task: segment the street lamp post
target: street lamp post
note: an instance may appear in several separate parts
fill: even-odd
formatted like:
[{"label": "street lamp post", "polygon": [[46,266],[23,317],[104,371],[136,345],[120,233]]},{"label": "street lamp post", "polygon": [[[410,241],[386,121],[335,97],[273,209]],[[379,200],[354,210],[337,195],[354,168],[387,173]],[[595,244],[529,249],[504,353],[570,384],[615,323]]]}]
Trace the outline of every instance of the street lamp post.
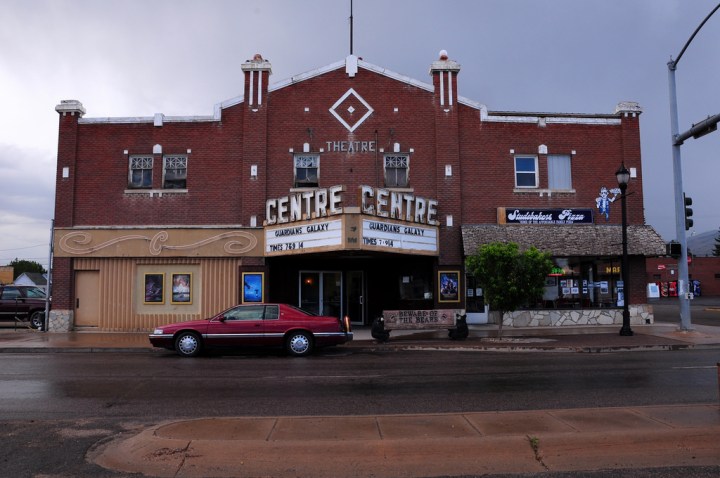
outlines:
[{"label": "street lamp post", "polygon": [[632,336],[633,332],[630,326],[629,297],[630,297],[629,271],[628,245],[627,234],[628,223],[627,222],[627,209],[626,192],[630,177],[630,173],[625,166],[623,161],[620,168],[616,173],[616,176],[621,193],[622,225],[622,264],[621,268],[623,283],[623,322],[619,334],[621,336]]},{"label": "street lamp post", "polygon": [[689,298],[690,300],[689,275],[687,257],[687,247],[685,213],[685,205],[682,182],[682,167],[680,146],[690,137],[697,138],[714,130],[720,118],[720,114],[710,117],[694,126],[689,131],[679,134],[677,97],[675,75],[676,68],[685,51],[698,32],[711,16],[720,8],[719,3],[705,18],[696,29],[684,46],[677,58],[667,63],[668,70],[670,101],[671,129],[674,187],[675,202],[676,238],[680,245],[681,255],[678,261],[678,296],[680,308],[680,328],[684,331],[692,330]]}]

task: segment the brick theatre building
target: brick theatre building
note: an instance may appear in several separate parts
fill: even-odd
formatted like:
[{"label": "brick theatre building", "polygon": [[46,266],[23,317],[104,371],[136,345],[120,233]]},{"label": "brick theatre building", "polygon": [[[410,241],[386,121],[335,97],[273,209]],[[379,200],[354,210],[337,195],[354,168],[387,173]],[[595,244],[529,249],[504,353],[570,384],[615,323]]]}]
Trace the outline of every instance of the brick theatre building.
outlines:
[{"label": "brick theatre building", "polygon": [[258,55],[242,64],[241,96],[218,103],[212,116],[86,117],[84,104],[72,99],[58,104],[59,132],[50,331],[90,328],[109,331],[143,331],[168,322],[206,317],[240,302],[287,302],[324,315],[349,316],[355,324],[368,324],[385,310],[466,309],[471,324],[489,321],[481,289],[465,274],[464,259],[484,243],[509,240],[551,253],[555,265],[542,297],[528,297],[527,308],[505,316],[505,325],[621,324],[621,209],[615,173],[622,163],[632,172],[627,196],[631,287],[627,292],[633,324],[653,321],[645,296],[646,257],[665,254],[664,241],[644,220],[638,104],[624,101],[607,114],[514,112],[492,111],[483,104],[459,95],[461,65],[443,53],[430,64],[428,83],[406,77],[353,56],[273,84],[271,63]]}]

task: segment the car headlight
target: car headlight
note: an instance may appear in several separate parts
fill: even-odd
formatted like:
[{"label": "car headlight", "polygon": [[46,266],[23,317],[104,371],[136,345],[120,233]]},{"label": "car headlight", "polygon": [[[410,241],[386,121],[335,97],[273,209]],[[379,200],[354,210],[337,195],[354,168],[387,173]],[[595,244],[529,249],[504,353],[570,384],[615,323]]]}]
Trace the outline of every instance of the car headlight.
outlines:
[{"label": "car headlight", "polygon": [[159,328],[157,328],[153,330],[153,335],[163,335],[164,333],[163,329]]}]

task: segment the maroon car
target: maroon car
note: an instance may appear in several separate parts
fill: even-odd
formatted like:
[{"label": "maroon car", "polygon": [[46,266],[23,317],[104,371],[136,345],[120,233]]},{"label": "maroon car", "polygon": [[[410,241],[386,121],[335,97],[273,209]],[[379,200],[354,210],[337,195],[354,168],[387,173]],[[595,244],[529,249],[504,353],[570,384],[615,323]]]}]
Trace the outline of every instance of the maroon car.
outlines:
[{"label": "maroon car", "polygon": [[301,356],[310,354],[314,348],[345,343],[353,339],[349,318],[343,320],[328,316],[318,316],[288,304],[255,304],[236,306],[226,310],[209,319],[181,322],[158,327],[148,337],[153,346],[174,350],[183,357],[197,356],[204,348],[242,346],[255,346],[284,347],[290,355]]},{"label": "maroon car", "polygon": [[29,321],[31,327],[38,329],[43,329],[45,318],[46,296],[43,290],[33,286],[11,285],[0,285],[0,320]]}]

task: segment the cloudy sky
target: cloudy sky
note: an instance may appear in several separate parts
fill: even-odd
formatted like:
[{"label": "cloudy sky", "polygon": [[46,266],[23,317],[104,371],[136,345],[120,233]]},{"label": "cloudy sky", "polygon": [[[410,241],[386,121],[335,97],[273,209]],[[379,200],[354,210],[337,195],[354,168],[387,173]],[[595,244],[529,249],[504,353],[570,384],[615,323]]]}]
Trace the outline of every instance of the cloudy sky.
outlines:
[{"label": "cloudy sky", "polygon": [[[46,266],[53,208],[58,119],[54,108],[62,99],[77,99],[85,105],[86,117],[174,115],[212,115],[214,104],[242,95],[242,63],[258,52],[273,63],[272,83],[343,59],[349,52],[349,0],[1,0],[0,5],[0,108],[0,266],[16,258],[34,260]],[[697,26],[717,4],[717,0],[354,0],[354,53],[369,62],[429,84],[428,68],[442,48],[461,65],[458,94],[501,111],[611,113],[619,101],[637,101],[643,108],[641,131],[647,221],[668,241],[675,236],[667,61],[676,57]],[[708,21],[683,56],[677,70],[680,132],[720,110],[720,11]],[[690,138],[682,148],[684,189],[694,200],[695,232],[717,231],[720,226],[720,135],[719,131],[696,140]]]}]

